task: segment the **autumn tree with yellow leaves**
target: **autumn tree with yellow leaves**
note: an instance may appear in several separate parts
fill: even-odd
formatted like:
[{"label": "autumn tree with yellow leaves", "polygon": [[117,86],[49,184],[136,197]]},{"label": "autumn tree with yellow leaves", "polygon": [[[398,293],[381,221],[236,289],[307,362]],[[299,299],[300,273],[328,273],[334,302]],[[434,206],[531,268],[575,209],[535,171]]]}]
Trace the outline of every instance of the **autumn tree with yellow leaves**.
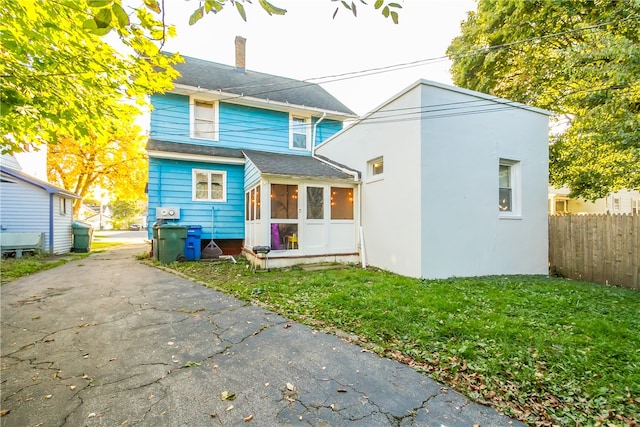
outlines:
[{"label": "autumn tree with yellow leaves", "polygon": [[115,199],[129,201],[137,200],[143,197],[148,165],[145,147],[146,138],[139,127],[135,125],[129,125],[124,128],[113,128],[111,133],[93,135],[87,138],[75,139],[70,137],[60,138],[57,144],[50,145],[47,159],[49,180],[79,195],[82,199],[74,201],[73,213],[76,218],[83,199],[92,195],[96,189],[104,189]]}]

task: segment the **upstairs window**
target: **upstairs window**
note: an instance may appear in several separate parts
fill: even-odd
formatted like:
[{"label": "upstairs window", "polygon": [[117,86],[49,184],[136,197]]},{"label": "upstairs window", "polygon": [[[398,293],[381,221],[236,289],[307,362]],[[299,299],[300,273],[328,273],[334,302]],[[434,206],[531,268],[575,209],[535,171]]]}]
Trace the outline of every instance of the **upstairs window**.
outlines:
[{"label": "upstairs window", "polygon": [[291,116],[290,125],[290,148],[294,149],[303,150],[310,150],[310,128],[310,119],[302,117]]},{"label": "upstairs window", "polygon": [[214,140],[218,139],[218,107],[216,102],[192,99],[191,119],[192,127],[192,137],[201,139]]},{"label": "upstairs window", "polygon": [[209,201],[224,202],[226,199],[226,172],[222,171],[215,171],[194,169],[192,172],[192,199],[195,201]]}]

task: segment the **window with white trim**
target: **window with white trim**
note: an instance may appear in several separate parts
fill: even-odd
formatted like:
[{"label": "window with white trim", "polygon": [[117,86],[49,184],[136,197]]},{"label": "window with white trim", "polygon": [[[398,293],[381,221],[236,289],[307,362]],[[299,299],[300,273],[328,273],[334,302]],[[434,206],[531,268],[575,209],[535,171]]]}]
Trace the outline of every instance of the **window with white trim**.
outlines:
[{"label": "window with white trim", "polygon": [[367,164],[367,174],[369,179],[379,179],[383,178],[384,170],[384,160],[382,156],[371,160]]},{"label": "window with white trim", "polygon": [[197,169],[193,169],[192,174],[192,197],[193,201],[203,201],[226,202],[226,171],[218,171]]},{"label": "window with white trim", "polygon": [[59,214],[62,215],[66,215],[67,213],[67,206],[66,199],[62,197],[60,197],[59,200]]},{"label": "window with white trim", "polygon": [[195,138],[211,140],[218,140],[218,103],[214,101],[209,101],[192,98],[191,101],[191,124],[192,122],[191,136]]},{"label": "window with white trim", "polygon": [[516,216],[520,215],[520,162],[512,160],[500,159],[499,164],[499,200],[498,207],[500,216]]},{"label": "window with white trim", "polygon": [[310,146],[311,132],[310,119],[308,118],[290,115],[290,148],[301,150],[309,150]]}]

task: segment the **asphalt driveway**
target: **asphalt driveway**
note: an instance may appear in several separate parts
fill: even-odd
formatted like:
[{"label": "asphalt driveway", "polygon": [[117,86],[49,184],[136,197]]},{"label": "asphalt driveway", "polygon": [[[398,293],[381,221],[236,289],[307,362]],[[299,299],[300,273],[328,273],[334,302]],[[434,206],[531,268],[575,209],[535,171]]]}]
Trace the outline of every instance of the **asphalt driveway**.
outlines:
[{"label": "asphalt driveway", "polygon": [[7,413],[0,418],[1,426],[121,426],[125,425],[180,426],[243,425],[269,426],[290,425],[335,426],[502,426],[523,425],[498,414],[492,409],[473,403],[402,364],[376,356],[334,336],[321,333],[277,315],[137,261],[135,255],[148,251],[148,244],[121,247],[2,285],[1,289],[1,410]]}]

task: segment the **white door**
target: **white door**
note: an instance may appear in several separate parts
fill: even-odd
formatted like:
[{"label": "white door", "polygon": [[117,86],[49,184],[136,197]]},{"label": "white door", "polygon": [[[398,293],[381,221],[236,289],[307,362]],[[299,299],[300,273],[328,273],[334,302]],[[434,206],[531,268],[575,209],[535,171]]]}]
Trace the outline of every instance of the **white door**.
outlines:
[{"label": "white door", "polygon": [[301,197],[303,227],[300,234],[301,242],[300,247],[303,251],[305,255],[310,255],[327,254],[328,228],[328,207],[326,203],[329,189],[328,186],[307,184],[303,186],[303,191]]}]

